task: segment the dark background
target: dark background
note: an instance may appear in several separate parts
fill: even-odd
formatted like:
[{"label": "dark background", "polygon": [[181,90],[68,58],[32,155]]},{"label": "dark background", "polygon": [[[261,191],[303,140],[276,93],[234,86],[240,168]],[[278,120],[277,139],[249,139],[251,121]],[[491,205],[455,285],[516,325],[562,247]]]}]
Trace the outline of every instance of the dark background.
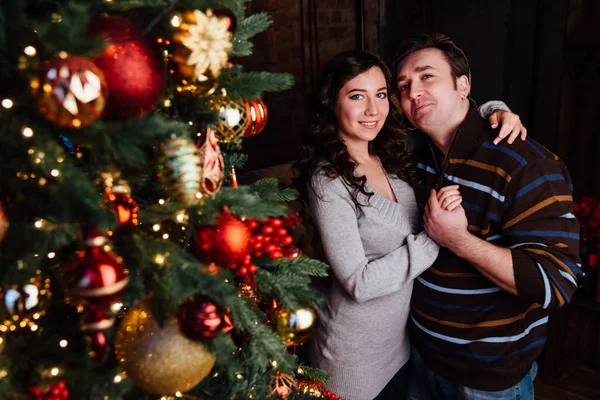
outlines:
[{"label": "dark background", "polygon": [[300,136],[306,129],[306,102],[312,86],[324,62],[337,52],[353,48],[362,48],[381,55],[384,60],[391,61],[398,44],[404,39],[420,33],[441,32],[446,34],[464,50],[471,63],[473,75],[472,95],[479,104],[491,99],[501,99],[522,118],[532,137],[558,155],[566,162],[574,180],[576,197],[591,195],[600,198],[600,162],[596,156],[600,151],[598,135],[599,104],[596,99],[600,89],[600,0],[315,0],[253,0],[252,11],[267,11],[273,17],[274,25],[268,32],[257,37],[255,55],[242,61],[250,68],[292,73],[296,79],[296,86],[288,92],[266,95],[264,99],[269,109],[269,122],[264,132],[244,143],[251,158],[246,169],[251,170],[288,162],[300,156]]}]

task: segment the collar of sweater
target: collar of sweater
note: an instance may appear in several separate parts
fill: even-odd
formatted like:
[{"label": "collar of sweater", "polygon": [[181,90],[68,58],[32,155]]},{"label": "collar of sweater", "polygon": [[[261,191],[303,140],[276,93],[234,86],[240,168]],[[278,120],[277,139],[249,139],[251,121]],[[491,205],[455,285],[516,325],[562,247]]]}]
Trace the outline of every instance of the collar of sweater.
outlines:
[{"label": "collar of sweater", "polygon": [[[466,158],[488,138],[493,130],[488,121],[480,116],[476,103],[470,99],[470,108],[464,120],[457,130],[450,147],[447,158]],[[429,145],[439,154],[439,150],[428,137]]]}]

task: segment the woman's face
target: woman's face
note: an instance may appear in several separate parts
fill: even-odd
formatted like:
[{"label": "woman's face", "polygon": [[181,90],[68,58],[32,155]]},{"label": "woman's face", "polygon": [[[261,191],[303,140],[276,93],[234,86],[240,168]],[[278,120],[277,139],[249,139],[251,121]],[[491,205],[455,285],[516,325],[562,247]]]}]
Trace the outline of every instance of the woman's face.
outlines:
[{"label": "woman's face", "polygon": [[338,125],[338,134],[343,142],[347,145],[356,142],[369,142],[375,139],[377,135],[382,128],[389,113],[389,103],[385,77],[381,69],[377,67],[372,68],[348,81],[339,91],[335,109]]}]

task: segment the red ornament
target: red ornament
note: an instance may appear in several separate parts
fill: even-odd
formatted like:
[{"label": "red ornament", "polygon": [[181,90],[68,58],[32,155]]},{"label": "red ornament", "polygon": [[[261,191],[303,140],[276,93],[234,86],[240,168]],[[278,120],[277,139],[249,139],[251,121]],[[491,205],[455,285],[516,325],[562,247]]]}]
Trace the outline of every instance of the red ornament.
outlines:
[{"label": "red ornament", "polygon": [[117,300],[129,281],[128,272],[119,257],[104,248],[107,241],[98,231],[92,230],[85,239],[86,249],[78,253],[76,261],[67,267],[64,276],[65,284],[67,288],[68,295],[82,307],[83,315],[81,320],[82,328],[87,334],[89,340],[91,357],[97,362],[101,362],[105,357],[107,346],[106,336],[103,331],[111,327],[114,323],[114,318],[108,311],[111,303]]},{"label": "red ornament", "polygon": [[298,257],[301,252],[297,247],[293,246],[294,238],[289,234],[289,230],[296,227],[298,216],[293,214],[283,218],[270,218],[260,222],[255,220],[250,219],[246,221],[247,226],[252,230],[253,235],[250,241],[250,250],[255,257],[261,257],[266,253],[270,259],[277,259],[283,257],[294,259]]},{"label": "red ornament", "polygon": [[107,199],[112,202],[114,209],[116,215],[120,225],[122,228],[129,229],[134,228],[139,223],[138,216],[139,208],[135,200],[131,198],[129,194],[125,193],[119,193],[112,191],[107,191]]},{"label": "red ornament", "polygon": [[215,337],[220,333],[230,331],[233,327],[229,316],[223,307],[216,305],[210,297],[203,295],[198,295],[190,298],[183,302],[179,307],[177,315],[177,320],[180,331],[191,340],[202,341]]},{"label": "red ornament", "polygon": [[29,388],[28,393],[29,397],[33,400],[69,400],[69,391],[67,385],[64,381],[58,381],[51,386],[45,391],[37,387],[33,387]]},{"label": "red ornament", "polygon": [[229,23],[228,30],[230,33],[235,34],[237,30],[237,19],[235,15],[230,9],[226,8],[220,8],[222,9],[217,9],[213,10],[213,15],[217,16],[220,19],[227,19]]},{"label": "red ornament", "polygon": [[223,267],[227,267],[240,263],[249,249],[250,231],[244,223],[239,218],[229,214],[223,214],[217,218],[217,224],[213,226],[207,226],[199,228],[195,236],[196,249],[199,257],[203,259],[207,259],[215,262]]},{"label": "red ornament", "polygon": [[110,98],[105,110],[105,116],[128,118],[139,117],[154,109],[156,104],[164,92],[166,81],[166,73],[163,59],[159,49],[149,37],[143,35],[143,29],[128,19],[117,16],[102,16],[93,20],[88,27],[88,33],[94,35],[103,35],[111,44],[107,45],[102,53],[94,59],[95,64],[103,71],[110,91]]},{"label": "red ornament", "polygon": [[69,296],[81,302],[90,302],[96,304],[109,304],[117,298],[125,288],[129,280],[128,271],[123,264],[121,258],[103,248],[108,240],[98,232],[94,230],[86,239],[85,243],[87,248],[77,254],[77,259],[65,270],[65,280]]},{"label": "red ornament", "polygon": [[261,99],[256,99],[251,101],[244,101],[248,104],[249,112],[249,121],[247,129],[244,133],[244,137],[248,138],[253,136],[259,133],[263,130],[266,125],[268,121],[268,114],[267,107]]},{"label": "red ornament", "polygon": [[108,95],[108,87],[103,72],[91,61],[85,58],[77,56],[68,56],[64,58],[56,58],[45,62],[35,78],[31,80],[30,85],[36,98],[39,111],[44,117],[60,126],[74,128],[79,128],[90,124],[100,117],[105,108]]}]

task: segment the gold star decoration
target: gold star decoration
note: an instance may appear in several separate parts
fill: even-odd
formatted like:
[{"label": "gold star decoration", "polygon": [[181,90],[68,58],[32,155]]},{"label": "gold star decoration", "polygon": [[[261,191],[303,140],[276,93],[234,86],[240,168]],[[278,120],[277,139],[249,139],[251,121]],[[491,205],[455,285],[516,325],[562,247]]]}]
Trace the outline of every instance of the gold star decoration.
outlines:
[{"label": "gold star decoration", "polygon": [[231,38],[232,34],[228,30],[230,22],[225,18],[220,18],[212,14],[212,10],[209,9],[204,13],[198,9],[193,11],[195,22],[188,25],[188,35],[182,39],[182,44],[192,52],[187,59],[186,64],[194,67],[194,78],[203,81],[209,79],[205,74],[208,69],[213,77],[217,77],[222,69],[226,64],[228,60],[228,53],[232,47]]}]

